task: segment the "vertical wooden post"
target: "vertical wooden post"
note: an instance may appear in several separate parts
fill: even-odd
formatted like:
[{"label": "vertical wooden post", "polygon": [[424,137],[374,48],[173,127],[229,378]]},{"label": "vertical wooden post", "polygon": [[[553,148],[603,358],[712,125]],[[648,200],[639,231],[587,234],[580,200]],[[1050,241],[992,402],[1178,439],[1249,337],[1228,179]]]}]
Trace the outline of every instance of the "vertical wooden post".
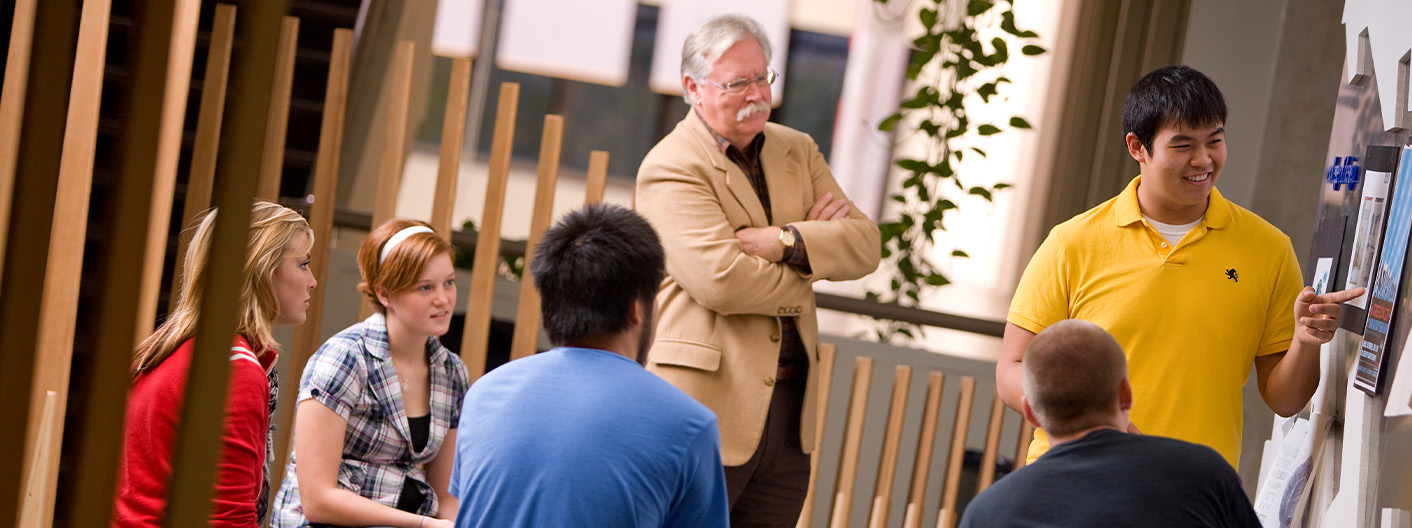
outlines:
[{"label": "vertical wooden post", "polygon": [[341,28],[334,31],[317,156],[313,179],[313,203],[310,208],[309,222],[314,234],[314,243],[311,249],[311,271],[320,286],[312,293],[305,323],[296,328],[293,342],[290,348],[289,373],[281,378],[288,381],[280,394],[283,410],[276,433],[275,459],[271,468],[271,502],[283,478],[286,464],[289,459],[298,383],[308,359],[321,344],[323,311],[326,295],[326,283],[338,178],[338,170],[347,98],[351,55],[352,31]]},{"label": "vertical wooden post", "polygon": [[544,124],[530,231],[523,262],[524,274],[520,283],[520,290],[511,351],[511,360],[529,356],[536,352],[540,323],[540,298],[529,273],[530,264],[534,255],[535,247],[548,227],[551,220],[562,144],[563,118],[557,115],[546,115]]},{"label": "vertical wooden post", "polygon": [[906,365],[896,366],[892,395],[877,478],[869,524],[869,528],[882,528],[886,526],[892,491],[908,394],[910,386],[911,367]]},{"label": "vertical wooden post", "polygon": [[986,441],[983,452],[976,491],[977,494],[989,487],[994,482],[995,468],[999,446],[999,441],[1003,426],[1005,406],[997,391],[993,396]]},{"label": "vertical wooden post", "polygon": [[[0,166],[11,175],[26,175],[8,180],[14,183],[6,200],[8,229],[0,238],[5,247],[0,294],[0,335],[5,337],[0,349],[0,411],[0,423],[27,428],[34,403],[31,398],[36,355],[39,314],[34,301],[42,296],[53,210],[64,137],[64,115],[67,110],[74,62],[80,2],[76,0],[49,0],[31,5],[32,13],[26,15],[18,4],[9,57],[20,59],[7,63],[3,100],[0,104],[13,113],[6,117],[18,136],[7,139],[25,147],[17,148],[13,156],[0,159]],[[27,447],[0,450],[0,525],[17,523],[23,485],[30,470]],[[22,432],[25,445],[34,444],[38,430]],[[21,76],[24,61],[40,66]],[[22,104],[16,98],[25,93]]]},{"label": "vertical wooden post", "polygon": [[[238,297],[240,281],[230,279],[242,275],[251,206],[258,181],[248,173],[248,160],[258,159],[263,146],[274,73],[267,65],[276,59],[280,21],[289,6],[288,0],[266,0],[249,5],[240,33],[244,51],[232,65],[232,95],[227,112],[230,117],[224,144],[227,155],[219,159],[215,195],[219,212],[213,228],[213,241],[206,274],[187,387],[226,387],[229,376],[228,350],[236,327],[238,304],[229,301]],[[210,514],[225,411],[226,390],[190,390],[186,392],[176,439],[165,527],[205,526]]]},{"label": "vertical wooden post", "polygon": [[[82,10],[59,176],[49,240],[48,269],[43,280],[43,293],[39,301],[40,316],[28,428],[36,441],[26,449],[31,470],[26,486],[25,508],[34,515],[20,520],[20,526],[47,526],[52,524],[60,447],[58,442],[40,442],[42,438],[63,438],[63,412],[67,399],[88,215],[110,15],[110,0],[86,0]],[[107,499],[111,502],[111,483]]]},{"label": "vertical wooden post", "polygon": [[1012,472],[1022,467],[1027,464],[1029,447],[1031,443],[1035,426],[1022,416],[1022,428],[1018,437],[1013,466]]},{"label": "vertical wooden post", "polygon": [[966,441],[975,389],[975,379],[968,377],[962,377],[958,405],[954,425],[941,506],[936,528],[950,528],[958,521],[955,509],[966,445]]},{"label": "vertical wooden post", "polygon": [[923,420],[915,460],[903,525],[904,528],[920,528],[922,520],[922,511],[937,430],[938,415],[944,382],[945,373],[934,371],[929,374],[926,400],[923,410]]},{"label": "vertical wooden post", "polygon": [[[224,107],[237,8],[230,4],[217,4],[214,11],[198,116],[185,195],[180,231],[169,294],[169,306],[176,305],[186,252],[192,233],[188,228],[199,214],[210,207]],[[138,331],[138,336],[146,336],[145,332]]]},{"label": "vertical wooden post", "polygon": [[595,150],[590,153],[586,182],[586,204],[601,204],[606,185],[606,180],[609,162],[609,153],[605,151],[599,151]]},{"label": "vertical wooden post", "polygon": [[861,448],[862,430],[866,416],[867,401],[871,383],[873,359],[859,356],[855,361],[855,370],[841,455],[834,502],[829,524],[830,528],[847,528],[851,510],[852,494],[856,481],[859,452]]},{"label": "vertical wooden post", "polygon": [[255,197],[273,202],[278,202],[283,169],[286,138],[299,25],[299,18],[285,15],[282,20],[277,48],[278,52],[274,65],[274,77],[258,186]]},{"label": "vertical wooden post", "polygon": [[445,240],[450,242],[452,232],[455,228],[452,219],[458,183],[460,163],[463,145],[470,84],[471,62],[466,59],[453,59],[448,89],[439,157],[438,174],[431,218],[432,228]]},{"label": "vertical wooden post", "polygon": [[[811,457],[810,482],[796,528],[811,528],[814,508],[816,501],[819,472],[818,468],[822,454],[822,441],[825,429],[825,421],[831,389],[833,368],[836,355],[836,346],[830,343],[820,343],[818,348],[820,359],[816,378],[818,385],[818,400],[815,425],[815,440]],[[594,186],[594,158],[600,151],[595,151],[591,154],[589,177],[590,197]],[[602,171],[606,176],[606,152],[604,156]],[[598,197],[601,201],[601,187],[600,185]]]},{"label": "vertical wooden post", "polygon": [[[415,49],[414,41],[400,41],[396,50],[388,100],[387,115],[382,156],[371,227],[375,228],[395,216],[397,200],[403,167],[407,135],[407,126]],[[363,300],[359,319],[365,319],[376,311],[370,300]]]},{"label": "vertical wooden post", "polygon": [[[7,234],[20,139],[20,132],[24,111],[37,0],[18,0],[15,5],[3,84],[0,94],[0,234]],[[0,279],[2,279],[6,244],[0,242]]]},{"label": "vertical wooden post", "polygon": [[175,188],[176,170],[179,159],[199,13],[199,0],[177,0],[170,63],[171,68],[162,115],[166,120],[159,131],[155,175],[151,188],[152,194],[144,260],[137,304],[134,345],[155,328],[157,303],[162,275]]},{"label": "vertical wooden post", "polygon": [[463,338],[459,352],[473,382],[483,374],[485,369],[495,278],[499,260],[500,230],[513,141],[519,91],[519,85],[515,83],[503,83],[501,87],[488,170],[485,202],[477,238],[470,289],[466,305]]}]

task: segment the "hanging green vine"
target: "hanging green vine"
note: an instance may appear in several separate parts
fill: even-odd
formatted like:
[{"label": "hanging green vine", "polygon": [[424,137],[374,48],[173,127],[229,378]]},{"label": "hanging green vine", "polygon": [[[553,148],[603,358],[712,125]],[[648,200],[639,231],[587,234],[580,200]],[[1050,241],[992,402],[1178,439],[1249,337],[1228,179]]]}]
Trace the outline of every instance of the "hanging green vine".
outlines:
[{"label": "hanging green vine", "polygon": [[[964,140],[996,135],[1008,128],[1032,128],[1025,118],[1010,116],[1007,123],[972,123],[968,110],[991,103],[1011,81],[1001,72],[1009,57],[1012,43],[1021,45],[1020,52],[1025,55],[1040,55],[1047,50],[1035,44],[1038,34],[1016,27],[1012,3],[1007,0],[922,0],[930,4],[921,8],[918,17],[926,33],[912,41],[914,50],[906,74],[917,87],[915,94],[901,101],[899,111],[878,124],[880,130],[902,135],[921,133],[926,135],[926,148],[922,157],[896,159],[895,165],[907,172],[900,191],[889,198],[901,205],[895,220],[880,224],[883,261],[894,270],[889,291],[867,293],[870,299],[916,305],[924,288],[943,286],[952,282],[926,254],[933,247],[948,215],[959,209],[959,196],[975,195],[991,202],[994,192],[1010,186],[1005,183],[971,183],[955,170],[968,153],[985,157],[987,152],[977,147],[963,145]],[[954,258],[967,258],[966,252],[956,248],[949,254]],[[893,330],[911,338],[912,332],[905,326]],[[881,4],[903,0],[875,0]]]}]

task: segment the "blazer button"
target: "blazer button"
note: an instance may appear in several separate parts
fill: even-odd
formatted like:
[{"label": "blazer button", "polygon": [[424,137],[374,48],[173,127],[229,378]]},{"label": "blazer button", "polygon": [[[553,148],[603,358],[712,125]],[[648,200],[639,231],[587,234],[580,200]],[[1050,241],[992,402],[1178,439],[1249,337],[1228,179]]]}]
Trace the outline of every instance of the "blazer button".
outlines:
[{"label": "blazer button", "polygon": [[773,334],[770,336],[770,340],[775,343],[779,343],[781,338],[779,334]]},{"label": "blazer button", "polygon": [[768,387],[772,387],[775,383],[775,381],[774,377],[766,377],[764,380],[764,384]]}]

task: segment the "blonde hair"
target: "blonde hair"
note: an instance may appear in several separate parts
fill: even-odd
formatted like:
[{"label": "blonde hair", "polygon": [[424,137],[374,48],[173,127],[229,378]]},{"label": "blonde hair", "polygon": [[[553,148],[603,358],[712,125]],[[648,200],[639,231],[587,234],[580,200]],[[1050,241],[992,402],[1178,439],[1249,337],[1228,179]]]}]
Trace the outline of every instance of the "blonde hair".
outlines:
[{"label": "blonde hair", "polygon": [[358,290],[370,298],[379,313],[385,313],[385,308],[376,296],[379,289],[389,294],[406,291],[416,285],[428,261],[440,254],[452,255],[454,247],[433,232],[420,232],[412,234],[396,244],[385,258],[381,258],[383,247],[392,236],[409,227],[419,226],[431,228],[426,222],[402,218],[393,218],[374,228],[360,246],[357,259],[362,282],[358,283]]},{"label": "blonde hair", "polygon": [[[239,316],[236,331],[258,348],[272,348],[279,345],[272,335],[272,324],[278,315],[278,301],[273,282],[274,273],[290,241],[296,233],[305,233],[312,245],[313,233],[305,219],[292,209],[273,203],[258,200],[252,205],[246,254],[239,298]],[[138,346],[132,368],[134,376],[154,369],[184,342],[194,336],[203,292],[202,288],[206,273],[206,265],[212,244],[216,212],[213,208],[197,219],[184,261],[178,298],[162,325]]]}]

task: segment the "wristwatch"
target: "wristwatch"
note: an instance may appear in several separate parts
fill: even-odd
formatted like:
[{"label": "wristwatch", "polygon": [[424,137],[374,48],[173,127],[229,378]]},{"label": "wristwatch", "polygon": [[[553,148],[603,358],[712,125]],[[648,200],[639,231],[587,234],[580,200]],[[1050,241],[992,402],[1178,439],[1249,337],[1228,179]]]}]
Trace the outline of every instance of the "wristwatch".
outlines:
[{"label": "wristwatch", "polygon": [[780,227],[779,239],[784,249],[785,258],[788,258],[792,253],[795,247],[796,242],[796,238],[793,230],[787,226]]}]

